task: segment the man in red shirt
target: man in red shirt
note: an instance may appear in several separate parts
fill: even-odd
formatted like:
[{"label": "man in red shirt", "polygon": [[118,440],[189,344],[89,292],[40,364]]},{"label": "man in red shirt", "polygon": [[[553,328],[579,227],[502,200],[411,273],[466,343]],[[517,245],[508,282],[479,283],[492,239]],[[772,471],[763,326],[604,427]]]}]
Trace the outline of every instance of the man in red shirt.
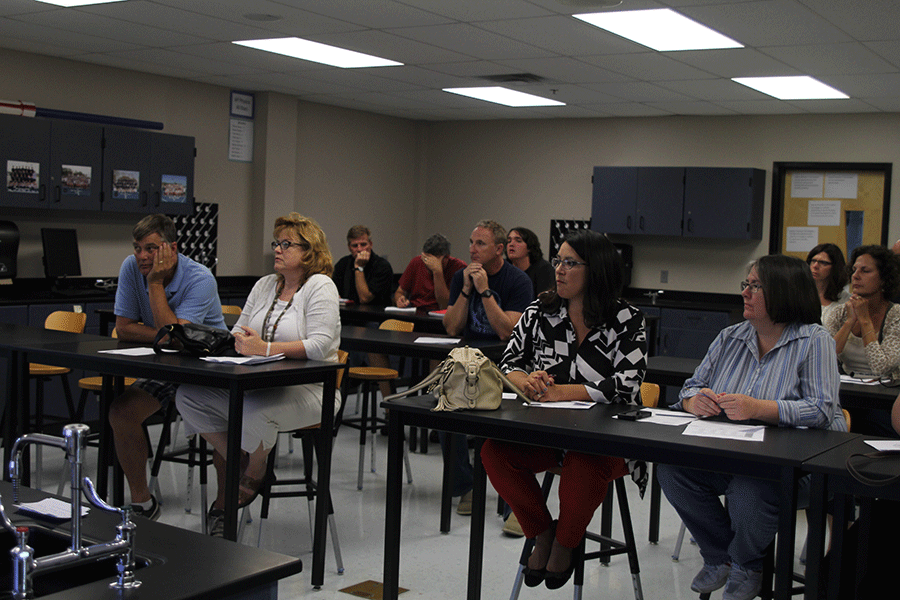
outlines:
[{"label": "man in red shirt", "polygon": [[396,306],[402,308],[410,306],[432,310],[442,310],[447,308],[449,301],[449,285],[454,274],[466,266],[463,261],[450,255],[450,242],[444,235],[437,233],[426,239],[421,254],[412,258],[399,281],[399,286],[393,297]]}]

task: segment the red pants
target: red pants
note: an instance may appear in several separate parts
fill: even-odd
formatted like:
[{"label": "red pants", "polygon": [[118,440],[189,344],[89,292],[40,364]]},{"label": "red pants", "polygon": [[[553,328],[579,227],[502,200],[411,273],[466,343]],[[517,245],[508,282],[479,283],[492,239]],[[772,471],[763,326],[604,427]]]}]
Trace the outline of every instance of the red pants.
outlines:
[{"label": "red pants", "polygon": [[[553,522],[535,474],[559,466],[562,452],[558,450],[491,440],[487,440],[482,446],[481,457],[486,472],[493,486],[513,510],[527,538],[532,538],[545,531]],[[563,457],[558,491],[560,508],[556,534],[557,541],[565,547],[574,548],[579,544],[596,510],[604,500],[610,482],[629,473],[624,459],[569,451]]]}]

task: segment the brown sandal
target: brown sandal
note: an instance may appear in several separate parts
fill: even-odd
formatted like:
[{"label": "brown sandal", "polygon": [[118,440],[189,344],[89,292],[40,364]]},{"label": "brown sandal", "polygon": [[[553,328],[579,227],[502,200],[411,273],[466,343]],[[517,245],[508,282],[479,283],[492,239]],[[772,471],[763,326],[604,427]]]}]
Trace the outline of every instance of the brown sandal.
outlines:
[{"label": "brown sandal", "polygon": [[245,475],[241,477],[239,485],[238,508],[243,508],[251,504],[258,496],[263,486],[266,484],[268,477],[265,476],[260,479],[255,479],[249,476]]}]

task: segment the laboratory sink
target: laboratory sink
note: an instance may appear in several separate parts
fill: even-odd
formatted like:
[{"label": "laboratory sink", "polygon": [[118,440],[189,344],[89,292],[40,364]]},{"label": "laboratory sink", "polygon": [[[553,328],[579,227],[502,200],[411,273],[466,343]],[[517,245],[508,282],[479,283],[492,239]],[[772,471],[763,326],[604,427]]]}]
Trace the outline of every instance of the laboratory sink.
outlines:
[{"label": "laboratory sink", "polygon": [[[88,559],[63,567],[38,573],[33,577],[34,595],[39,597],[72,589],[82,585],[103,580],[114,581],[117,574],[117,556],[108,556],[102,558]],[[68,550],[70,543],[68,532],[60,531],[52,531],[36,525],[30,525],[28,543],[34,550],[36,559]],[[0,600],[12,597],[12,563],[9,551],[16,546],[15,536],[7,530],[0,528]],[[142,568],[165,562],[160,558],[135,555],[135,566],[138,580]],[[82,545],[89,546],[99,542],[85,537]]]}]

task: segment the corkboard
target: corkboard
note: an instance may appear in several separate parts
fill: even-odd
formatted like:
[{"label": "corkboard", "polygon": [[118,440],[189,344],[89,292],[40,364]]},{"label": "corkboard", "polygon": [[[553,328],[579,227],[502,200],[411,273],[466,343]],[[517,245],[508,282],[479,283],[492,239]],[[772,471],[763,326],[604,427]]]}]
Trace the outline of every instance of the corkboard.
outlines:
[{"label": "corkboard", "polygon": [[820,243],[833,243],[839,246],[847,257],[856,246],[871,244],[887,245],[891,174],[891,163],[774,163],[770,241],[770,253],[794,256],[805,260],[809,250]]}]

